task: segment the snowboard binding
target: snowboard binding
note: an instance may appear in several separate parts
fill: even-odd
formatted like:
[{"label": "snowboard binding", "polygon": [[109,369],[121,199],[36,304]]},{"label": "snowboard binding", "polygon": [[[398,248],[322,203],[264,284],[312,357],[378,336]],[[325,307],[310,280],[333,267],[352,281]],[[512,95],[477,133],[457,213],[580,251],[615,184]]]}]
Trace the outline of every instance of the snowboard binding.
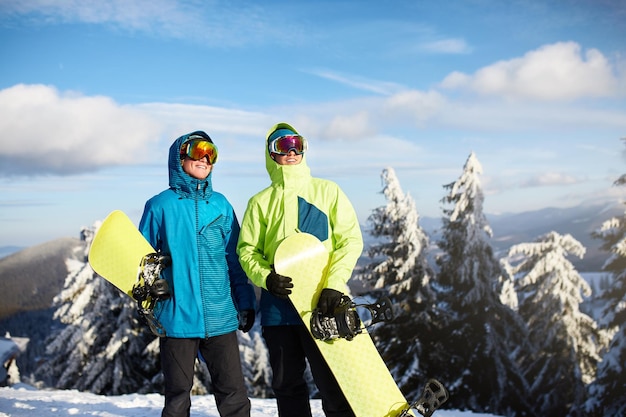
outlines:
[{"label": "snowboard binding", "polygon": [[313,310],[311,317],[310,326],[311,332],[314,338],[324,341],[328,341],[339,338],[344,338],[351,341],[355,336],[361,333],[365,327],[361,327],[362,323],[357,311],[357,307],[362,307],[368,310],[372,317],[370,324],[367,327],[382,321],[392,321],[393,315],[389,298],[384,297],[372,304],[355,304],[348,296],[343,295],[332,316],[323,315],[318,308]]},{"label": "snowboard binding", "polygon": [[448,400],[449,394],[443,384],[435,379],[429,379],[424,387],[422,394],[418,400],[413,403],[399,415],[398,417],[405,417],[410,415],[408,411],[412,408],[416,410],[425,417],[429,417],[444,403]]},{"label": "snowboard binding", "polygon": [[157,301],[169,299],[171,295],[167,281],[160,277],[161,271],[166,268],[171,264],[171,257],[157,253],[152,253],[145,256],[141,262],[137,280],[132,289],[132,296],[137,302],[137,310],[141,319],[147,324],[152,332],[158,336],[165,336],[165,330],[154,315],[154,307]]}]

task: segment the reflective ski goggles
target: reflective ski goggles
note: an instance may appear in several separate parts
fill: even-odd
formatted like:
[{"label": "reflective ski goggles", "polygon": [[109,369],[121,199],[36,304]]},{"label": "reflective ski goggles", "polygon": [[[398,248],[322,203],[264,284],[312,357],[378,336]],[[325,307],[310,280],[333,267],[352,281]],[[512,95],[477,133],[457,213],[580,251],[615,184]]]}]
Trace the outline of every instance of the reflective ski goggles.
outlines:
[{"label": "reflective ski goggles", "polygon": [[182,145],[180,153],[181,159],[188,157],[194,160],[200,160],[206,156],[209,164],[213,165],[216,161],[218,156],[218,150],[216,146],[212,143],[204,139],[193,139],[186,142]]},{"label": "reflective ski goggles", "polygon": [[307,143],[306,139],[299,135],[284,135],[276,138],[269,142],[268,146],[269,152],[282,155],[287,155],[292,150],[299,155],[304,153],[307,149]]}]

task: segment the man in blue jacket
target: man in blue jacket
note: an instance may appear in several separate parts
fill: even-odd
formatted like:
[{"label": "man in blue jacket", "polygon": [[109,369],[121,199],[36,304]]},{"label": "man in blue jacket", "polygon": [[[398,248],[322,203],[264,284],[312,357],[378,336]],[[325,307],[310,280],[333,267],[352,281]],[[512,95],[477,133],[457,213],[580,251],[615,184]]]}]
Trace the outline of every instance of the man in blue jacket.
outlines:
[{"label": "man in blue jacket", "polygon": [[188,417],[190,412],[190,393],[193,383],[195,361],[199,353],[205,361],[211,375],[217,407],[221,417],[250,417],[250,407],[241,367],[236,330],[248,331],[254,323],[255,297],[254,291],[240,265],[235,251],[239,233],[239,225],[232,206],[223,195],[213,190],[211,180],[213,167],[217,159],[217,148],[205,132],[197,131],[177,138],[169,149],[169,188],[147,201],[139,227],[142,233],[155,249],[171,256],[172,265],[164,270],[163,278],[168,282],[171,298],[157,302],[154,314],[166,333],[160,340],[160,355],[165,387],[165,405],[161,417]]}]

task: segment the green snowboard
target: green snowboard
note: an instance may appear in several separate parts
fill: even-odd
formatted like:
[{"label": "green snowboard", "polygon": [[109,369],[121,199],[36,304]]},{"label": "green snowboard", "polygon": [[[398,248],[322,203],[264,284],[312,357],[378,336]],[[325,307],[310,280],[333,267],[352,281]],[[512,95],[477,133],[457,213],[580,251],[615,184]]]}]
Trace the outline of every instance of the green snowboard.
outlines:
[{"label": "green snowboard", "polygon": [[[357,417],[383,417],[414,416],[407,401],[401,392],[377,350],[369,334],[364,330],[351,340],[341,338],[325,341],[314,339],[322,354],[336,378]],[[313,235],[305,233],[297,233],[286,238],[279,246],[275,254],[274,265],[276,272],[292,278],[294,285],[290,299],[310,332],[310,321],[312,312],[316,307],[320,292],[325,286],[325,277],[329,255],[323,244]]]}]

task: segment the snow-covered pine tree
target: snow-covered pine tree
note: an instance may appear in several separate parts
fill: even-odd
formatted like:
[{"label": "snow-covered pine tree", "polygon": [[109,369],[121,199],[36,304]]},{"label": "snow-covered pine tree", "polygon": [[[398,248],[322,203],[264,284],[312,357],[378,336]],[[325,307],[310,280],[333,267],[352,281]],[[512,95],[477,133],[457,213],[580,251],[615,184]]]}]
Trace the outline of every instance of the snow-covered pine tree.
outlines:
[{"label": "snow-covered pine tree", "polygon": [[580,416],[585,415],[582,406],[585,398],[586,386],[593,378],[600,358],[599,352],[605,343],[593,319],[580,311],[580,305],[591,293],[590,286],[567,259],[568,255],[583,257],[586,249],[569,234],[561,235],[553,231],[540,237],[533,243],[523,243],[511,247],[508,254],[507,266],[515,279],[519,303],[518,311],[526,323],[529,331],[529,340],[535,350],[534,354],[525,358],[521,364],[524,374],[530,385],[530,396],[541,415]]},{"label": "snow-covered pine tree", "polygon": [[46,356],[43,363],[36,371],[37,378],[49,381],[57,389],[73,389],[108,395],[116,395],[150,390],[151,382],[160,369],[152,367],[148,369],[141,366],[140,359],[147,345],[154,338],[144,325],[140,324],[135,313],[135,304],[130,298],[122,294],[112,285],[97,275],[88,264],[87,258],[91,241],[99,225],[98,221],[93,228],[87,228],[82,231],[82,236],[88,242],[81,260],[67,260],[68,272],[63,291],[53,300],[56,307],[54,317],[66,326],[52,333],[47,342]]},{"label": "snow-covered pine tree", "polygon": [[410,195],[403,192],[393,168],[389,167],[382,171],[381,178],[383,185],[382,192],[386,198],[387,204],[373,210],[368,219],[369,228],[368,233],[375,238],[376,242],[367,249],[368,256],[375,261],[364,267],[358,278],[371,286],[374,292],[386,293],[392,298],[399,297],[419,302],[423,300],[432,300],[433,295],[428,283],[433,274],[425,258],[425,250],[428,245],[428,238],[419,225],[419,217],[414,201]]},{"label": "snow-covered pine tree", "polygon": [[272,396],[271,381],[272,373],[269,361],[269,354],[263,338],[260,324],[258,318],[249,333],[238,332],[239,347],[241,358],[244,377],[248,391],[248,395],[255,398],[268,398]]},{"label": "snow-covered pine tree", "polygon": [[428,245],[428,238],[419,225],[419,217],[413,200],[409,194],[404,194],[393,168],[387,168],[382,171],[383,193],[387,201],[386,205],[374,209],[368,220],[370,227],[368,231],[377,241],[368,248],[368,255],[373,261],[362,268],[357,275],[358,279],[364,282],[373,299],[383,295],[388,295],[394,306],[395,320],[375,327],[372,332],[377,347],[399,386],[408,398],[417,398],[427,378],[431,377],[428,364],[435,360],[440,348],[437,344],[438,339],[436,335],[441,314],[436,310],[435,295],[430,286],[433,273],[426,259],[426,249]]},{"label": "snow-covered pine tree", "polygon": [[534,411],[527,398],[528,387],[517,365],[518,357],[528,350],[525,340],[526,328],[519,315],[501,302],[501,290],[506,271],[495,258],[491,247],[488,242],[492,233],[483,212],[484,197],[479,178],[483,170],[473,151],[465,163],[462,174],[457,181],[444,186],[450,192],[441,202],[453,205],[451,209],[443,209],[444,214],[441,240],[438,244],[443,253],[436,260],[440,268],[438,282],[445,287],[439,299],[445,300],[445,307],[452,316],[442,340],[442,350],[447,357],[439,364],[440,368],[437,373],[450,389],[450,407],[508,415],[533,415]]},{"label": "snow-covered pine tree", "polygon": [[[596,416],[611,416],[626,415],[626,285],[626,213],[621,217],[615,217],[603,223],[599,229],[593,232],[592,236],[603,241],[602,249],[609,252],[610,256],[605,262],[602,269],[612,275],[612,285],[604,290],[599,299],[604,300],[599,326],[608,330],[612,335],[612,339],[598,367],[596,379],[589,387],[589,399],[586,405],[589,415]],[[616,181],[616,185],[626,185],[626,174]]]}]

